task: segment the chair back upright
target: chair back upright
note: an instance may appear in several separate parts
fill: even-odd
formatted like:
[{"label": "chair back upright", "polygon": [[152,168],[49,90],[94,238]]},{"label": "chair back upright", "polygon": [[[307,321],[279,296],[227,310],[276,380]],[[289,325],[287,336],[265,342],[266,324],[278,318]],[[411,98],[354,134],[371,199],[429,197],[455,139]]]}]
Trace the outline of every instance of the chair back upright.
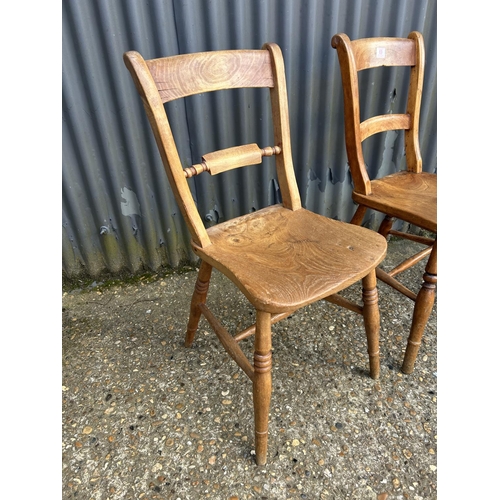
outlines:
[{"label": "chair back upright", "polygon": [[[261,50],[231,50],[196,53],[145,60],[136,50],[124,53],[124,62],[132,77],[141,98],[159,150],[165,170],[178,205],[189,229],[193,242],[201,248],[209,246],[211,242],[196,206],[188,184],[188,179],[206,170],[212,175],[243,166],[261,163],[263,156],[275,155],[277,175],[284,207],[295,211],[302,207],[292,161],[287,94],[283,56],[278,45],[267,42]],[[249,87],[266,87],[270,89],[274,137],[274,145],[261,148],[255,144],[242,145],[203,155],[201,163],[183,169],[164,104],[175,99],[206,92]]]}]

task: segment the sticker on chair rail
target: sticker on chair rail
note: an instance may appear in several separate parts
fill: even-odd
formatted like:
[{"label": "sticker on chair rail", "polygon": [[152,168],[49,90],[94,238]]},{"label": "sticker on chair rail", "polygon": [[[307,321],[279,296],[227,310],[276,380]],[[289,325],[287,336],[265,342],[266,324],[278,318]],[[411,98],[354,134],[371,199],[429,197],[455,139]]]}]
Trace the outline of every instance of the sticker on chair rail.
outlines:
[{"label": "sticker on chair rail", "polygon": [[377,47],[376,50],[376,57],[379,58],[385,58],[386,54],[386,49],[383,47]]}]

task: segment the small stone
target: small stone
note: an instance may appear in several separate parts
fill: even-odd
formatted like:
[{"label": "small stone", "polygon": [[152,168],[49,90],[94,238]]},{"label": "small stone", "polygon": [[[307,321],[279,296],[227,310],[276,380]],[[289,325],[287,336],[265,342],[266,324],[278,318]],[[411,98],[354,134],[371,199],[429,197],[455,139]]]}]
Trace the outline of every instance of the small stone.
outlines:
[{"label": "small stone", "polygon": [[156,472],[161,470],[163,467],[161,463],[156,463],[152,468],[152,472]]},{"label": "small stone", "polygon": [[93,427],[87,426],[83,429],[83,434],[86,434],[87,435],[91,433],[93,429],[91,428]]},{"label": "small stone", "polygon": [[404,456],[409,459],[410,458],[412,457],[412,452],[406,449],[404,449],[403,452]]},{"label": "small stone", "polygon": [[214,465],[216,461],[216,456],[214,455],[212,455],[209,459],[208,461],[210,465]]},{"label": "small stone", "polygon": [[430,465],[429,467],[432,472],[435,472],[437,469],[437,467],[433,465]]},{"label": "small stone", "polygon": [[231,400],[226,399],[222,401],[222,404],[225,405],[230,405],[232,404],[232,400]]},{"label": "small stone", "polygon": [[300,445],[300,441],[298,439],[294,439],[292,442],[292,446],[294,446],[295,447]]},{"label": "small stone", "polygon": [[204,450],[204,446],[203,445],[199,445],[197,448],[197,452],[200,453]]},{"label": "small stone", "polygon": [[400,486],[400,482],[398,478],[394,478],[392,481],[394,488],[399,488]]},{"label": "small stone", "polygon": [[326,462],[322,459],[321,458],[318,462],[318,465],[323,466],[325,463]]}]

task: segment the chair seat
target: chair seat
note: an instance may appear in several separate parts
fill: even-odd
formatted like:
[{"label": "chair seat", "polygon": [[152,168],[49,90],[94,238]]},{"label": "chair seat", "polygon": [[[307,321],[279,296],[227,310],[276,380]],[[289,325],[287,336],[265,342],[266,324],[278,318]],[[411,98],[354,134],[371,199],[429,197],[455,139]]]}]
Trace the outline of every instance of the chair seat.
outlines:
[{"label": "chair seat", "polygon": [[437,233],[437,174],[425,173],[415,173],[402,171],[371,182],[372,192],[369,196],[353,192],[352,198],[356,202],[430,231]]},{"label": "chair seat", "polygon": [[280,205],[275,205],[217,225],[207,230],[212,244],[203,248],[192,243],[195,253],[233,280],[249,300],[257,309],[273,313],[291,311],[335,293],[358,281],[381,262],[386,255],[387,243],[382,236],[368,229],[327,218],[304,209],[292,211]]}]

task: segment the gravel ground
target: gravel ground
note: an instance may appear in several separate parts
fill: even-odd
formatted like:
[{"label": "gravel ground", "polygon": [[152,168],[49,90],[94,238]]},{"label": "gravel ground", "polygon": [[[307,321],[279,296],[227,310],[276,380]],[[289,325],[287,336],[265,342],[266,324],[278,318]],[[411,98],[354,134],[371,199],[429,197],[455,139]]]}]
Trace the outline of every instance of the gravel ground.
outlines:
[{"label": "gravel ground", "polygon": [[[400,370],[411,322],[412,302],[379,282],[381,321],[381,377],[377,382],[369,378],[365,335],[361,316],[325,302],[308,306],[273,327],[273,389],[270,414],[268,464],[256,467],[253,457],[253,411],[250,381],[225,352],[203,317],[193,348],[183,348],[183,340],[197,269],[185,268],[180,272],[145,275],[127,283],[104,283],[63,293],[62,372],[62,498],[87,500],[136,499],[358,499],[368,500],[399,499],[437,499],[437,350],[436,301],[412,375],[403,375]],[[207,302],[231,333],[253,324],[254,312],[242,294],[222,275],[214,270]],[[410,246],[421,247],[401,240],[391,240],[386,266]],[[423,264],[400,276],[416,292],[421,282]],[[357,284],[344,294],[357,300],[362,292]],[[247,354],[252,353],[252,338],[240,343]]]}]

